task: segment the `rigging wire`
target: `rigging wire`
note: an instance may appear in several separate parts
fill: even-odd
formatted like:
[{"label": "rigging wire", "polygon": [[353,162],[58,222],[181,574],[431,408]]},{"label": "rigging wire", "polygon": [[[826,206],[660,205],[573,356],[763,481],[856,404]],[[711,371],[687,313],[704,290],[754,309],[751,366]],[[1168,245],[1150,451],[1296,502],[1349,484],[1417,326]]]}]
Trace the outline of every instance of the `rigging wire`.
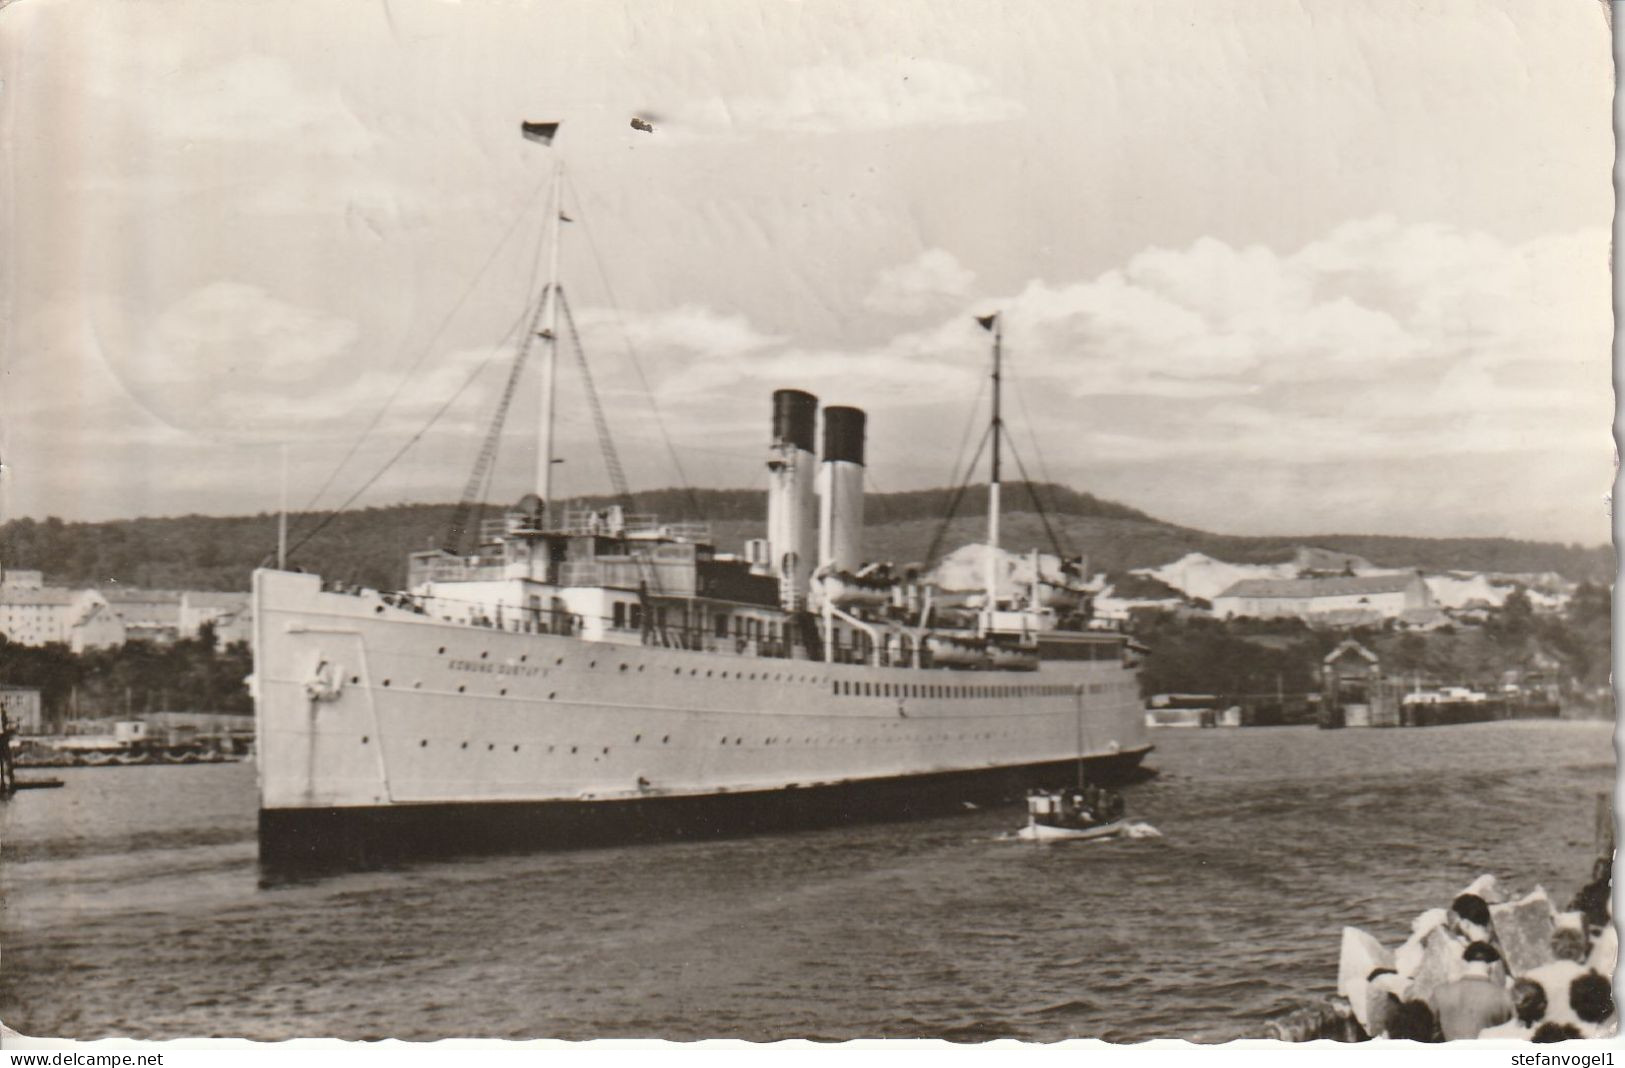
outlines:
[{"label": "rigging wire", "polygon": [[[453,521],[451,539],[455,541],[464,533],[457,529],[458,518],[467,519],[465,511],[472,510],[472,523],[467,526],[475,535],[474,551],[478,550],[479,538],[495,481],[503,427],[516,387],[528,358],[533,339],[540,335],[539,328],[547,297],[557,280],[549,280],[533,303],[533,319],[516,356],[509,380],[494,410],[486,440],[477,458],[471,480],[479,482],[477,490],[467,486]],[[542,269],[543,254],[548,246],[549,227],[544,227],[538,237],[525,290],[526,294],[537,293],[537,281]],[[554,232],[555,241],[560,236]]]},{"label": "rigging wire", "polygon": [[[663,440],[695,519],[703,519],[697,496],[687,476],[677,451],[673,444],[663,416],[655,401],[654,393],[650,387],[629,332],[626,328],[624,314],[604,266],[603,258],[591,229],[585,220],[586,213],[578,210],[583,234],[592,253],[594,264],[608,300],[615,313],[615,321],[641,388],[646,397],[657,428]],[[567,174],[565,180],[578,204],[583,203],[585,199]]]},{"label": "rigging wire", "polygon": [[332,485],[340,473],[375,429],[385,413],[394,403],[412,376],[416,372],[512,238],[520,230],[520,225],[548,184],[548,179],[540,181],[515,215],[501,238],[463,292],[419,351],[381,406],[376,410],[368,423],[302,510],[309,512]]},{"label": "rigging wire", "polygon": [[559,298],[594,422],[604,463],[614,493],[629,511],[632,507],[632,497],[594,382],[569,301],[566,299],[564,289],[559,287]]},{"label": "rigging wire", "polygon": [[1063,564],[1070,554],[1051,525],[1045,506],[1028,474],[1013,437],[1006,429],[1005,438],[1010,446],[1011,452],[1016,460],[1018,469],[1046,533]]},{"label": "rigging wire", "polygon": [[943,540],[962,500],[969,487],[969,477],[980,459],[993,432],[993,427],[991,422],[984,431],[980,442],[964,472],[943,518],[928,547],[924,562],[928,567],[935,558]]},{"label": "rigging wire", "polygon": [[[1057,484],[1049,471],[1036,431],[1036,424],[1031,416],[1025,397],[1022,377],[1015,375],[1009,375],[1013,381],[1016,394],[1034,451],[1036,463],[1045,485],[1053,491]],[[1029,480],[1028,487],[1029,494],[1042,515],[1044,506],[1037,496],[1034,485]],[[1007,352],[1005,365],[1007,374],[1012,365]],[[1052,508],[1056,515],[1060,515],[1059,508]],[[1012,451],[1015,447],[1013,439],[1011,441]]]},{"label": "rigging wire", "polygon": [[290,557],[324,529],[401,459],[438,421],[452,405],[492,363],[514,333],[526,320],[529,308],[510,327],[501,344],[488,353],[457,388],[410,438],[340,505],[327,511],[324,517],[288,548],[287,553]]},{"label": "rigging wire", "polygon": [[507,380],[499,395],[489,420],[487,430],[464,490],[453,514],[443,546],[447,551],[456,553],[470,530],[474,533],[476,550],[495,473],[506,419],[528,360],[534,339],[539,336],[539,327],[550,286],[535,304],[522,341],[518,346]]},{"label": "rigging wire", "polygon": [[960,475],[960,464],[964,457],[982,400],[987,390],[989,379],[978,375],[978,391],[969,409],[959,445],[950,472],[950,485],[955,487],[955,494],[951,499],[930,544],[924,563],[929,566],[942,539],[967,488],[964,483],[969,477],[986,442],[986,431],[974,459],[964,470],[964,475]]},{"label": "rigging wire", "polygon": [[978,375],[978,390],[972,404],[969,409],[959,445],[950,472],[950,485],[958,484],[952,480],[960,470],[960,464],[964,457],[966,447],[968,446],[972,430],[976,424],[979,409],[988,387],[989,378]]},{"label": "rigging wire", "polygon": [[[959,476],[961,462],[964,457],[982,400],[987,388],[988,380],[978,375],[979,384],[977,393],[970,407],[953,463],[949,470],[950,478],[949,485],[955,487],[955,493],[940,522],[939,528],[935,533],[923,563],[929,565],[941,540],[946,534],[946,529],[954,517],[954,513],[964,492],[961,482],[969,477],[969,472],[974,469],[975,459],[965,470],[965,476]],[[987,436],[984,431],[983,445]],[[977,458],[981,457],[978,447]]]}]

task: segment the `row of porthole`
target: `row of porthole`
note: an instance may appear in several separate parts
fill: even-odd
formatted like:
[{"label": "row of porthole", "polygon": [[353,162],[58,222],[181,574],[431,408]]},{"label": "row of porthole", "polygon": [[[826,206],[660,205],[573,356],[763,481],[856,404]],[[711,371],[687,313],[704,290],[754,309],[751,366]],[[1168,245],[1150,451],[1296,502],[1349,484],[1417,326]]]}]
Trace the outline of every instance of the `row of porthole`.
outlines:
[{"label": "row of porthole", "polygon": [[[370,743],[370,735],[362,735],[361,744],[365,745]],[[427,748],[429,744],[429,739],[420,739],[420,748]],[[609,755],[612,747],[604,746],[601,751],[601,755]],[[670,744],[670,735],[666,735],[661,738],[661,744]],[[552,754],[556,749],[556,744],[549,744],[546,751]],[[578,753],[579,746],[573,744],[570,748],[570,754]],[[640,743],[642,739],[642,734],[634,736],[633,743]],[[465,741],[460,744],[460,749],[469,749],[469,742]],[[488,743],[487,750],[494,751],[496,743]],[[520,745],[516,743],[511,749],[515,752],[520,751]]]},{"label": "row of porthole", "polygon": [[[770,679],[767,673],[762,673],[762,681],[784,681],[784,676],[780,674]],[[815,682],[816,680],[810,677],[799,678],[792,676],[789,681]],[[387,678],[381,681],[382,687],[390,687],[393,681]],[[351,684],[360,685],[360,676],[351,676]],[[459,685],[456,692],[461,693],[466,692],[466,685]],[[747,679],[745,673],[739,672],[736,679],[743,680]],[[729,679],[729,673],[725,671],[720,674],[721,679]],[[705,677],[713,677],[713,670],[708,669],[705,673]],[[757,678],[756,673],[752,673],[747,677],[754,682]],[[674,674],[681,675],[682,668],[674,668]],[[621,663],[620,670],[626,671],[629,665]],[[421,682],[414,682],[413,689],[421,688]],[[697,675],[698,669],[690,669],[689,675]],[[502,688],[498,694],[505,696],[508,691]],[[644,665],[638,665],[638,672],[644,671]],[[590,668],[596,666],[596,661],[589,663]],[[555,698],[556,694],[549,693],[549,699]]]},{"label": "row of porthole", "polygon": [[[814,684],[824,681],[809,675],[788,675],[784,673],[752,672],[747,675],[743,670],[734,673],[736,679],[754,681],[767,681],[785,681]],[[623,663],[618,666],[621,673],[629,670],[630,664]],[[437,649],[437,655],[446,655],[447,649],[444,645]],[[480,652],[480,660],[488,659],[489,651],[485,650]],[[597,660],[592,660],[588,662],[588,669],[596,669]],[[527,663],[528,654],[521,654],[518,663]],[[690,668],[689,676],[698,676],[699,668]],[[681,675],[684,670],[680,667],[674,667],[673,671],[674,675]],[[563,666],[564,658],[560,657],[555,659],[555,666]],[[707,669],[704,677],[713,677],[714,669]],[[730,677],[729,672],[723,671],[719,676],[725,680]],[[637,665],[637,670],[642,673],[647,665]]]},{"label": "row of porthole", "polygon": [[[387,678],[381,681],[381,687],[387,688],[392,686],[392,680]],[[465,693],[467,689],[466,684],[460,684],[455,691],[460,694]],[[547,695],[549,700],[557,699],[557,691],[552,691]],[[508,689],[502,687],[498,692],[499,696],[504,696],[508,695]],[[351,684],[359,684],[360,680],[358,676],[351,676]],[[413,689],[421,689],[422,682],[413,682]]]},{"label": "row of porthole", "polygon": [[[919,740],[968,740],[991,739],[995,736],[989,733],[966,736],[931,735]],[[825,740],[828,744],[882,742],[888,740],[881,738],[836,738]],[[765,746],[782,742],[794,745],[793,739],[780,739],[775,736],[764,741]],[[549,744],[545,751],[550,754],[556,752],[557,744]],[[734,746],[742,745],[742,736],[736,736],[731,741]],[[580,746],[570,745],[569,752],[573,755],[578,753]],[[603,746],[600,755],[609,755],[612,747]],[[370,744],[370,735],[362,735],[361,744]],[[420,748],[428,748],[429,739],[420,739]],[[725,736],[718,743],[723,746],[729,745],[731,740]],[[661,740],[661,744],[670,744],[670,735],[664,735]],[[463,741],[459,748],[466,751],[469,747],[469,742]],[[495,751],[495,743],[487,743],[487,751]],[[634,736],[633,743],[641,743],[642,734]],[[514,744],[511,751],[519,752],[522,747],[518,744]],[[818,744],[811,738],[805,738],[805,744]]]},{"label": "row of porthole", "polygon": [[[969,735],[929,735],[907,739],[885,738],[833,738],[818,740],[809,737],[804,739],[803,744],[868,743],[872,742],[953,740],[957,741],[974,740],[991,740],[997,737],[1008,737],[1006,733],[989,732]],[[764,745],[785,744],[795,744],[794,739],[788,738],[771,737],[764,740]],[[725,736],[719,740],[719,746],[742,745],[742,737],[738,736],[731,738]]]},{"label": "row of porthole", "polygon": [[[736,671],[733,676],[738,680],[757,681],[771,681],[816,684],[830,680],[807,675],[788,675],[784,673],[752,672],[747,675],[744,671]],[[1046,691],[1052,693],[1064,694],[1072,691],[1069,687],[1061,686],[1045,687],[1028,686],[1024,687],[1003,687],[1007,691],[1023,691],[1028,694]],[[875,683],[875,687],[909,685],[918,689],[921,684],[885,684]],[[690,668],[688,674],[692,677],[698,677],[699,668]],[[673,674],[679,676],[684,672],[681,666],[673,668]],[[480,659],[488,659],[489,650],[481,650]],[[521,654],[518,663],[527,663],[528,654]],[[438,655],[444,655],[448,651],[444,645],[438,648]],[[626,672],[630,665],[623,663],[619,665],[620,672]],[[564,658],[560,657],[555,659],[555,666],[563,666]],[[705,678],[713,677],[714,669],[706,669]],[[593,660],[588,663],[589,669],[596,669],[597,661]],[[719,678],[726,679],[730,677],[729,672],[722,671]],[[843,686],[871,685],[848,682]],[[638,672],[644,672],[646,665],[637,665]],[[984,691],[995,689],[994,687],[978,687]],[[352,682],[359,682],[359,678],[353,678]],[[971,694],[957,694],[962,697]],[[844,692],[839,687],[837,692]],[[387,679],[383,685],[389,684]]]},{"label": "row of porthole", "polygon": [[[819,679],[812,676],[787,675],[783,673],[753,672],[748,675],[742,671],[736,671],[732,677],[738,681],[773,681],[799,683],[820,683]],[[690,668],[687,673],[691,676],[698,676],[699,668]],[[673,674],[679,676],[683,674],[683,667],[674,667]],[[703,677],[710,678],[714,676],[714,669],[707,669]],[[717,677],[724,679],[730,678],[729,672],[723,670]]]},{"label": "row of porthole", "polygon": [[[523,664],[528,662],[528,654],[521,654],[518,658],[518,662]],[[482,650],[478,657],[483,660],[488,659],[489,655],[489,650]],[[445,655],[447,652],[447,647],[441,645],[437,650],[437,655]],[[564,657],[558,657],[555,661],[555,666],[562,666],[564,663]],[[590,665],[596,667],[596,661],[592,661]]]}]

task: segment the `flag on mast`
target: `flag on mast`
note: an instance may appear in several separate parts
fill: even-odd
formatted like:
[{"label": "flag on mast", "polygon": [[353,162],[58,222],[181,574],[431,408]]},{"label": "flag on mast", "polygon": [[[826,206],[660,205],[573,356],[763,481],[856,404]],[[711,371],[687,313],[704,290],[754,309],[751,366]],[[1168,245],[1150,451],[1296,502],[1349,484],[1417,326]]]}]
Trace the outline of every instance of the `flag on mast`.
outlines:
[{"label": "flag on mast", "polygon": [[560,123],[556,122],[536,122],[522,121],[521,126],[523,136],[527,139],[546,145],[551,145],[559,127]]},{"label": "flag on mast", "polygon": [[977,322],[981,325],[984,330],[992,331],[999,317],[997,312],[987,316],[981,316],[975,317]]}]

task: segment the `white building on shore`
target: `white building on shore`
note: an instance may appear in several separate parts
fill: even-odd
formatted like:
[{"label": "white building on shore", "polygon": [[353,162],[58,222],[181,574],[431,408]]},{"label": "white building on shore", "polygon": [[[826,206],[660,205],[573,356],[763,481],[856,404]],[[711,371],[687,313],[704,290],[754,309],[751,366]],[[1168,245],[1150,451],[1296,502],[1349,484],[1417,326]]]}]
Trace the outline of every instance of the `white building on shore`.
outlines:
[{"label": "white building on shore", "polygon": [[35,647],[55,643],[67,645],[76,653],[99,648],[114,648],[136,640],[161,644],[198,636],[205,623],[213,626],[218,647],[250,639],[250,594],[203,591],[148,591],[115,586],[81,589],[46,585],[39,570],[7,570],[0,574],[0,634],[12,642]]},{"label": "white building on shore", "polygon": [[1435,610],[1430,590],[1420,573],[1407,571],[1384,574],[1352,575],[1287,579],[1245,579],[1234,583],[1213,599],[1213,614],[1219,618],[1272,618],[1293,617],[1311,621],[1345,620],[1368,614],[1371,620],[1412,617]]}]

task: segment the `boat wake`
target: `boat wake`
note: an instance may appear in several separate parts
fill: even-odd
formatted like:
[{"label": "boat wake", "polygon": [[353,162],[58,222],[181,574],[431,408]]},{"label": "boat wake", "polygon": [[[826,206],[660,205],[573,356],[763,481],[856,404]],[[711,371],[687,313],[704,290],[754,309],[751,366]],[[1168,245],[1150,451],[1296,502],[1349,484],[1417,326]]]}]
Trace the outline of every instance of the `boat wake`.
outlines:
[{"label": "boat wake", "polygon": [[994,836],[994,841],[1005,842],[1031,842],[1035,841],[1061,843],[1103,842],[1119,839],[1161,838],[1165,836],[1155,826],[1143,820],[1125,821],[1121,828],[1111,833],[1088,838],[1067,837],[1063,838],[1036,838],[1018,831],[1002,832]]}]

